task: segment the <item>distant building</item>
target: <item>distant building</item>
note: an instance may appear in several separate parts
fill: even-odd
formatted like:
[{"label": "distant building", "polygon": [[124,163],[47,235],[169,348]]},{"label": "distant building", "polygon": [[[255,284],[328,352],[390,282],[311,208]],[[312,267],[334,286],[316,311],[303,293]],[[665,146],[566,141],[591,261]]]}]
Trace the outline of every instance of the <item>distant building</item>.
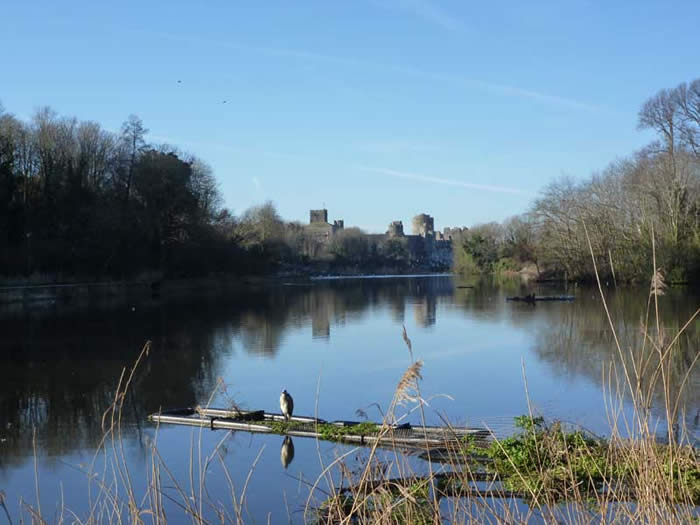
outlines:
[{"label": "distant building", "polygon": [[389,227],[387,233],[388,237],[393,238],[400,237],[404,237],[404,231],[402,221],[394,221],[389,224]]},{"label": "distant building", "polygon": [[412,231],[413,235],[418,235],[422,237],[426,237],[434,235],[434,220],[432,216],[423,213],[418,215],[413,218],[412,223]]},{"label": "distant building", "polygon": [[[385,234],[365,234],[369,243],[376,247],[390,239],[395,243],[398,242],[408,256],[409,264],[416,266],[443,269],[449,267],[452,262],[452,237],[467,228],[445,228],[444,232],[434,232],[434,218],[428,214],[422,213],[412,218],[412,235],[405,235],[402,220],[391,221]],[[310,210],[309,215],[309,224],[304,227],[305,232],[309,233],[318,246],[322,246],[330,241],[334,235],[344,230],[344,223],[342,219],[334,220],[332,224],[328,221],[328,210],[324,209]],[[318,323],[318,334],[323,332],[323,323]],[[426,312],[425,319],[431,318],[429,307]]]},{"label": "distant building", "polygon": [[309,225],[306,226],[306,231],[311,233],[316,238],[324,242],[338,232],[344,229],[344,220],[335,220],[332,225],[328,221],[328,211],[325,209],[310,210],[310,220]]},{"label": "distant building", "polygon": [[425,266],[440,267],[449,267],[452,260],[452,242],[445,237],[443,233],[434,231],[434,218],[427,214],[419,214],[413,218],[412,225],[413,235],[405,235],[402,221],[392,221],[389,225],[387,232],[382,238],[400,241],[413,264]]},{"label": "distant building", "polygon": [[317,210],[310,210],[310,224],[320,224],[318,223],[327,224],[328,222],[328,213],[327,209],[319,209]]}]

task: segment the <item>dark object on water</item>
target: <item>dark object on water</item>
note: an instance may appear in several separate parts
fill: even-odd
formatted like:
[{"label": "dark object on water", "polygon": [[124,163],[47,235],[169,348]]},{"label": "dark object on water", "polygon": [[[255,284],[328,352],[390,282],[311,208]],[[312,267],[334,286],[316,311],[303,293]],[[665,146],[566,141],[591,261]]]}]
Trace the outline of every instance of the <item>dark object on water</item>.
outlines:
[{"label": "dark object on water", "polygon": [[166,410],[159,413],[166,416],[181,416],[185,417],[194,415],[196,411],[195,409],[187,407],[188,408],[179,408]]},{"label": "dark object on water", "polygon": [[460,285],[455,288],[462,289],[472,289],[475,287],[472,285]]},{"label": "dark object on water", "polygon": [[229,417],[235,417],[236,420],[245,421],[258,421],[265,418],[265,414],[263,410],[251,411],[243,411],[233,409]]},{"label": "dark object on water", "polygon": [[[216,417],[221,418],[228,418],[243,421],[258,421],[265,418],[265,414],[264,410],[250,411],[239,410],[235,408],[229,410],[217,409],[212,409]],[[208,409],[185,407],[187,408],[179,408],[164,410],[158,413],[157,415],[169,417],[188,417],[208,412]]]},{"label": "dark object on water", "polygon": [[533,294],[529,294],[524,296],[511,296],[506,298],[507,301],[518,301],[522,302],[533,303],[541,301],[571,301],[575,300],[575,296],[568,295],[552,296],[537,296]]}]

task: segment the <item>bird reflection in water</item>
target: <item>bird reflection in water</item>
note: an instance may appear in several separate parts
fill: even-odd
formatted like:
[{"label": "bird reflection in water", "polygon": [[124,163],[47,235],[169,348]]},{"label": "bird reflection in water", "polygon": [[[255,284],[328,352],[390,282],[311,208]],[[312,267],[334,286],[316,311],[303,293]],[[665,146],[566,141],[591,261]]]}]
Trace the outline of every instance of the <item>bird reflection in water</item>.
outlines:
[{"label": "bird reflection in water", "polygon": [[283,468],[287,469],[288,465],[293,461],[294,455],[294,447],[292,439],[290,436],[285,436],[282,445],[280,454],[280,458]]}]

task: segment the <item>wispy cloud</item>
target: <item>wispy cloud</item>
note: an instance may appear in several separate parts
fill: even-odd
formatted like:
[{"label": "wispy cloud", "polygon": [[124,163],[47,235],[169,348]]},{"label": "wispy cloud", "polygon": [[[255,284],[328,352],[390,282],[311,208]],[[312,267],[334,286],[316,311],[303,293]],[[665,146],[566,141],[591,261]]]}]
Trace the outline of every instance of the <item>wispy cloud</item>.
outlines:
[{"label": "wispy cloud", "polygon": [[383,73],[387,72],[446,83],[459,87],[476,89],[505,96],[532,100],[550,105],[565,107],[576,110],[599,111],[603,108],[590,103],[562,96],[510,85],[495,83],[461,75],[429,71],[419,68],[397,64],[382,63],[349,57],[342,57],[304,50],[263,46],[253,46],[226,41],[164,33],[151,33],[152,36],[176,42],[198,45],[205,47],[217,47],[247,53],[254,53],[267,56],[310,62],[331,64],[340,66],[374,70]]},{"label": "wispy cloud", "polygon": [[574,109],[585,110],[600,110],[600,107],[587,103],[568,98],[516,87],[490,83],[486,85],[489,89],[500,92],[505,95],[531,99],[562,106],[566,106]]},{"label": "wispy cloud", "polygon": [[463,29],[464,25],[460,20],[449,14],[442,8],[435,4],[427,0],[397,0],[396,6],[402,9],[409,11],[428,22],[450,31],[454,31]]},{"label": "wispy cloud", "polygon": [[370,167],[363,166],[359,168],[365,171],[388,176],[407,179],[435,184],[446,185],[492,192],[517,194],[534,195],[534,193],[529,191],[514,187],[468,183],[460,180],[437,177],[382,168]]},{"label": "wispy cloud", "polygon": [[309,162],[313,158],[307,156],[274,151],[246,145],[242,146],[234,144],[227,144],[208,141],[204,142],[194,141],[171,136],[159,135],[147,135],[147,140],[179,148],[190,148],[189,153],[195,153],[203,151],[215,150],[228,153],[252,155],[298,162]]},{"label": "wispy cloud", "polygon": [[441,83],[446,83],[467,88],[476,88],[480,90],[505,96],[533,100],[551,105],[570,108],[570,109],[592,111],[601,111],[600,107],[589,103],[570,98],[504,84],[490,82],[459,75],[436,72],[431,72],[407,66],[385,66],[389,69],[398,73],[431,79]]},{"label": "wispy cloud", "polygon": [[435,153],[444,150],[437,145],[407,140],[390,140],[380,140],[361,142],[356,145],[357,149],[364,152],[383,154],[401,154],[410,152],[417,153]]}]

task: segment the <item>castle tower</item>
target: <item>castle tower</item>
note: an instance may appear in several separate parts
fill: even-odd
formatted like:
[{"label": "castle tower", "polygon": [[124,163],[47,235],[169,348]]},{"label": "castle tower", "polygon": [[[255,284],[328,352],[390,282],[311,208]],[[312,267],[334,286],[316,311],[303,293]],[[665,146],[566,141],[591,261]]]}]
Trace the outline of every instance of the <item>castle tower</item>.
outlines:
[{"label": "castle tower", "polygon": [[394,221],[389,224],[388,232],[387,233],[390,238],[399,237],[404,237],[404,231],[402,221]]},{"label": "castle tower", "polygon": [[412,221],[412,231],[413,235],[418,235],[423,237],[430,236],[434,235],[434,221],[433,217],[427,214],[422,213],[414,217]]},{"label": "castle tower", "polygon": [[328,211],[324,208],[325,209],[310,210],[310,224],[319,223],[328,223]]}]

